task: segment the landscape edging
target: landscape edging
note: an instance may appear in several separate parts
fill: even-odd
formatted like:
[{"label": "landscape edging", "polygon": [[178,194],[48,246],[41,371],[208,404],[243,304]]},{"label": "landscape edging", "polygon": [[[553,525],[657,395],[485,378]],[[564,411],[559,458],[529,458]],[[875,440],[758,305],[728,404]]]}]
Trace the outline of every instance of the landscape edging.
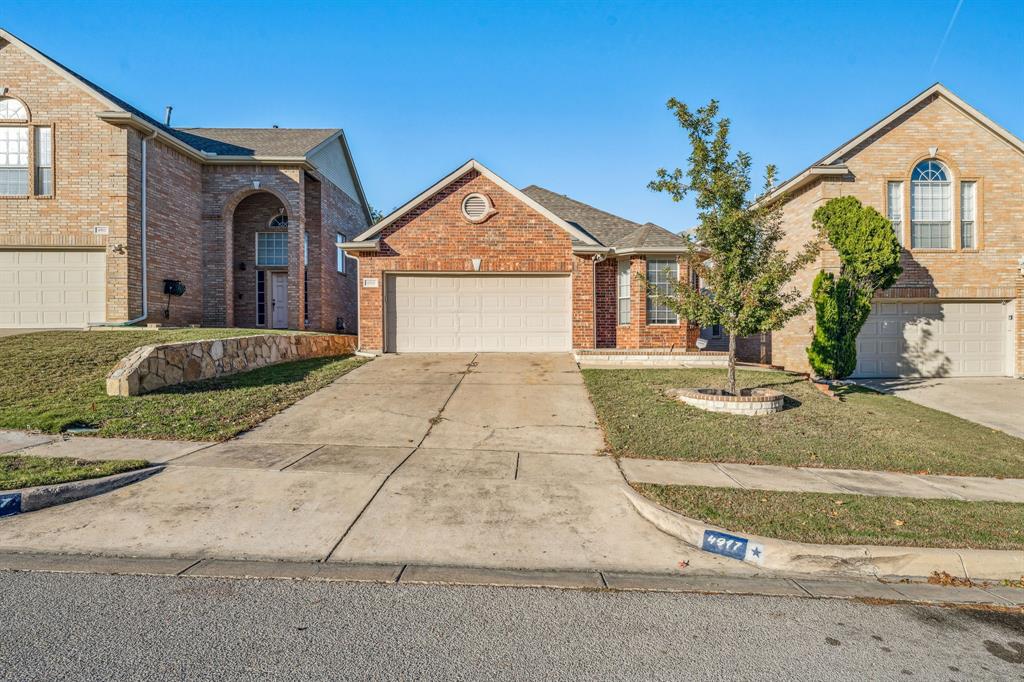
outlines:
[{"label": "landscape edging", "polygon": [[0,491],[0,496],[5,497],[18,496],[18,510],[13,514],[24,513],[88,498],[120,488],[145,479],[165,469],[165,464],[156,464],[143,468],[102,477],[49,485],[28,487],[19,489]]},{"label": "landscape edging", "polygon": [[640,494],[628,485],[623,485],[623,492],[641,517],[662,531],[698,549],[753,564],[767,569],[806,574],[848,574],[879,577],[927,577],[936,571],[968,579],[1019,580],[1024,573],[1024,552],[1004,550],[967,550],[931,548],[842,545],[818,545],[736,533],[685,516],[662,506]]}]

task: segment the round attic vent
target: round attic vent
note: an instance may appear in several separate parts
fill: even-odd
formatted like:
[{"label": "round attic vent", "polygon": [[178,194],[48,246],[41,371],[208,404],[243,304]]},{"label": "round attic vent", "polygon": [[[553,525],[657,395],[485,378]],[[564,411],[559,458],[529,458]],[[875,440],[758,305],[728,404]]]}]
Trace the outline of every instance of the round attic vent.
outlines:
[{"label": "round attic vent", "polygon": [[471,193],[466,196],[462,203],[462,211],[465,218],[471,222],[478,223],[485,220],[496,212],[490,200],[486,195],[479,193]]}]

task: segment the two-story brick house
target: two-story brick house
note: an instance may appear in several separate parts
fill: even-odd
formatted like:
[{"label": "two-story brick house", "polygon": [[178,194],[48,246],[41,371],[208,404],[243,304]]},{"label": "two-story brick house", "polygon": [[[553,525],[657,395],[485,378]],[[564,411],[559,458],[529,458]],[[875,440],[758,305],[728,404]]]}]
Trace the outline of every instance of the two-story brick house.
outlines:
[{"label": "two-story brick house", "polygon": [[[939,376],[999,376],[1024,374],[1024,143],[938,83],[778,187],[775,196],[786,196],[784,223],[787,233],[783,246],[794,250],[812,237],[812,212],[833,197],[852,195],[890,217],[902,247],[903,275],[892,288],[877,295],[872,312],[858,339],[857,377]],[[801,372],[810,370],[805,350],[810,341],[814,322],[813,311],[771,334],[767,360]],[[816,263],[797,278],[798,287],[809,292],[813,278],[822,268],[839,270],[836,252],[827,248]],[[743,339],[756,345],[759,339]]]},{"label": "two-story brick house", "polygon": [[[102,323],[160,323],[355,331],[356,324],[355,263],[335,246],[367,228],[369,211],[343,131],[336,129],[182,129],[158,122],[5,31],[0,30],[0,327],[74,327]],[[165,294],[165,280],[184,284],[183,295]]]}]

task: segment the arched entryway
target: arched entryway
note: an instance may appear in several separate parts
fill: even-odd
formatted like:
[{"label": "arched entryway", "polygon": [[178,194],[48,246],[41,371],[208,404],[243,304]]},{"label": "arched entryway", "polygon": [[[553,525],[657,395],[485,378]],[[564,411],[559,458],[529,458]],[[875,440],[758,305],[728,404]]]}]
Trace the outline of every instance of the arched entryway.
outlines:
[{"label": "arched entryway", "polygon": [[232,214],[231,221],[232,239],[233,325],[241,327],[287,328],[294,325],[295,315],[290,314],[290,302],[295,296],[289,278],[289,260],[295,257],[295,247],[290,243],[288,209],[280,197],[268,191],[255,191],[239,201]]}]

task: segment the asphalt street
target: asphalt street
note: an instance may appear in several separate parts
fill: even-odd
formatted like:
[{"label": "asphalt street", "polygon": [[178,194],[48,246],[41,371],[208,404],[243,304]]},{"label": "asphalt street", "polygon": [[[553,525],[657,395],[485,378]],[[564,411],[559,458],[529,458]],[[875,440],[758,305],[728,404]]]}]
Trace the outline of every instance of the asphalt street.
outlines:
[{"label": "asphalt street", "polygon": [[978,679],[1024,680],[1024,614],[904,605],[884,606],[834,600],[566,590],[430,586],[0,572],[0,680],[145,680],[536,679],[559,680],[631,679],[947,680]]}]

